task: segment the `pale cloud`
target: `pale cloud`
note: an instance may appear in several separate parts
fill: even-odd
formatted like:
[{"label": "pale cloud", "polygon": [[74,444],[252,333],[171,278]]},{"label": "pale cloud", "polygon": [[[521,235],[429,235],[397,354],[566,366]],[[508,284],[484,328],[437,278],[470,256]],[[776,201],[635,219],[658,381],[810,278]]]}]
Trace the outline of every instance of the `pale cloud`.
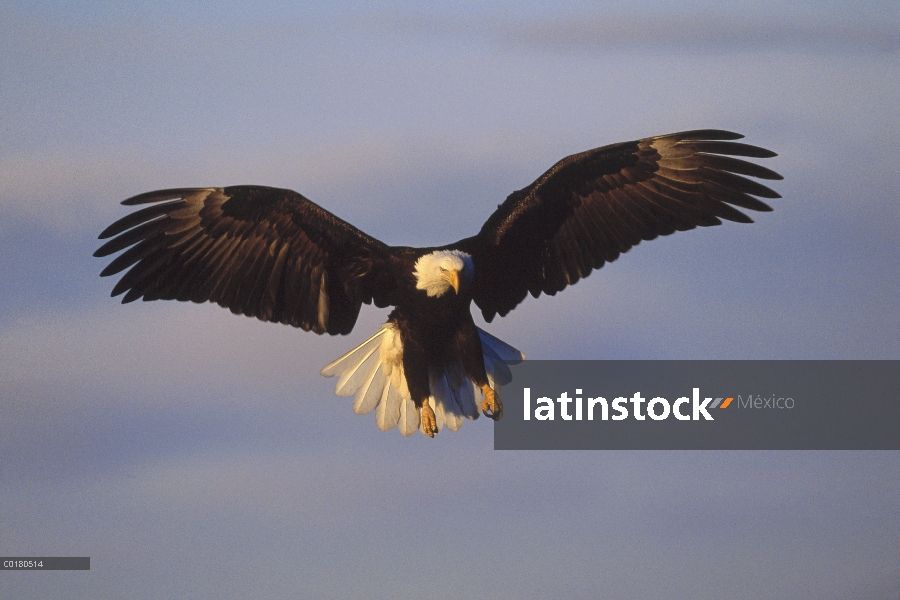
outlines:
[{"label": "pale cloud", "polygon": [[[187,186],[223,186],[252,183],[295,189],[336,213],[364,228],[363,219],[398,213],[397,198],[415,197],[424,172],[435,174],[435,181],[486,168],[508,170],[535,153],[532,149],[513,156],[503,152],[510,146],[534,149],[536,140],[526,135],[501,139],[490,136],[465,141],[454,139],[367,138],[319,144],[286,145],[278,142],[253,149],[222,146],[181,160],[161,160],[155,153],[141,154],[132,149],[128,154],[107,152],[85,153],[78,149],[0,154],[0,208],[6,216],[4,227],[12,225],[10,219],[20,219],[63,233],[99,232],[108,223],[126,213],[117,203],[128,197],[152,189]],[[472,223],[473,233],[480,224]],[[483,211],[488,214],[490,202]]]},{"label": "pale cloud", "polygon": [[693,53],[712,53],[758,51],[843,52],[883,52],[895,54],[900,50],[900,24],[886,7],[882,10],[888,18],[879,18],[877,10],[841,18],[831,14],[809,14],[787,10],[769,9],[724,11],[696,6],[683,6],[630,11],[621,7],[599,6],[569,9],[565,15],[491,14],[463,15],[412,10],[374,13],[371,21],[388,33],[413,35],[442,35],[457,38],[479,38],[508,47],[546,51],[607,52],[650,52],[669,51]]},{"label": "pale cloud", "polygon": [[[236,385],[247,387],[262,386],[286,389],[297,385],[297,381],[316,375],[322,366],[351,347],[347,338],[324,338],[284,325],[262,323],[254,319],[238,317],[217,306],[185,303],[137,303],[123,306],[112,300],[92,309],[21,317],[0,330],[0,378],[6,386],[34,383],[61,389],[74,384],[79,388],[89,387],[112,394],[121,394],[139,384],[159,401],[166,401],[166,392],[177,388],[218,390]],[[374,314],[362,320],[374,330],[378,326],[368,322]]]},{"label": "pale cloud", "polygon": [[[311,596],[354,594],[390,596],[429,586],[452,598],[486,594],[507,599],[563,590],[576,597],[592,597],[602,592],[635,599],[664,586],[678,599],[714,594],[787,595],[804,598],[849,597],[863,589],[888,590],[895,565],[891,548],[897,534],[895,492],[898,463],[893,453],[598,453],[576,452],[538,453],[490,452],[486,436],[448,446],[439,439],[342,449],[332,445],[307,454],[292,448],[259,452],[200,452],[142,465],[124,477],[94,477],[65,482],[49,489],[39,482],[4,491],[10,502],[3,539],[16,544],[26,543],[39,531],[44,543],[73,552],[89,550],[96,570],[113,569],[117,576],[97,578],[91,589],[115,596],[136,585],[148,586],[146,573],[169,564],[166,578],[155,578],[154,589],[167,596],[186,587],[202,570],[206,595],[268,595],[283,585]],[[54,508],[77,499],[76,505],[25,528],[35,506]],[[173,557],[192,556],[191,570],[172,565]],[[249,574],[263,565],[270,569],[260,580]],[[424,444],[441,444],[440,452],[423,452]],[[720,557],[715,569],[708,568],[709,555]],[[226,571],[243,573],[232,582]]]},{"label": "pale cloud", "polygon": [[45,153],[11,153],[0,156],[0,199],[6,227],[10,226],[10,219],[20,219],[61,232],[83,231],[88,224],[111,218],[115,214],[110,195],[125,189],[136,182],[147,181],[152,168],[147,160],[129,160],[105,153],[92,154],[74,149],[66,153],[56,150]]},{"label": "pale cloud", "polygon": [[683,13],[672,17],[652,15],[642,17],[620,14],[573,19],[555,19],[542,23],[526,24],[507,30],[505,37],[510,44],[567,50],[600,51],[634,50],[655,51],[664,50],[684,52],[731,52],[784,50],[815,51],[899,52],[900,46],[898,23],[859,23],[831,20],[755,18],[744,19],[712,15]]}]

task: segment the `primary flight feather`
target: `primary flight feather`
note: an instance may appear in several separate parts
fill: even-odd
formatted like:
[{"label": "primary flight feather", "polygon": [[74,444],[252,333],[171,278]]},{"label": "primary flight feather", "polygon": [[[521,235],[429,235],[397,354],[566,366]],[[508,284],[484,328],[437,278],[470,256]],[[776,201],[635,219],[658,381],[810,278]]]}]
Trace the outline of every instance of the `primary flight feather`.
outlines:
[{"label": "primary flight feather", "polygon": [[113,288],[112,296],[124,294],[122,302],[162,299],[218,303],[234,312],[319,333],[346,334],[354,328],[362,303],[394,307],[383,327],[361,345],[324,368],[321,374],[339,377],[336,393],[354,396],[353,411],[362,414],[374,411],[381,430],[397,427],[406,436],[418,430],[432,437],[443,427],[455,430],[481,412],[495,420],[502,416],[502,402],[494,389],[510,379],[506,363],[524,359],[520,352],[475,326],[469,307],[473,301],[488,322],[513,310],[527,295],[556,294],[642,241],[727,220],[748,224],[753,221],[740,210],[771,211],[759,198],[780,198],[775,191],[749,178],[780,180],[778,173],[736,157],[767,158],[777,156],[771,151],[738,142],[739,133],[701,129],[601,147],[563,158],[529,186],[510,195],[487,220],[477,235],[444,246],[424,248],[393,247],[380,242],[293,191],[261,186],[169,189],[142,194],[124,201],[125,206],[149,205],[118,220],[101,233],[100,239],[112,238],[94,253],[100,258],[125,250],[101,272],[102,277],[127,271]]}]

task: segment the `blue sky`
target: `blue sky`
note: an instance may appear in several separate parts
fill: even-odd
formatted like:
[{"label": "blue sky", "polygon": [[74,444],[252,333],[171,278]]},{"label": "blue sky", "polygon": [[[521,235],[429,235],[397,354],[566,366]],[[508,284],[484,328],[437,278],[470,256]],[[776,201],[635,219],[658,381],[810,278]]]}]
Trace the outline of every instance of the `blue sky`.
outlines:
[{"label": "blue sky", "polygon": [[169,303],[118,304],[93,252],[98,232],[126,211],[118,201],[155,188],[256,183],[293,188],[388,244],[439,245],[473,234],[496,205],[565,155],[609,143],[693,128],[729,128],[780,154],[765,164],[786,176],[774,186],[784,197],[751,225],[730,224],[647,242],[555,298],[532,299],[486,328],[535,359],[899,359],[900,339],[897,165],[900,13],[895,2],[737,3],[446,3],[439,9],[416,3],[243,4],[9,3],[0,8],[0,488],[0,552],[11,555],[91,555],[91,573],[4,573],[3,590],[17,597],[372,597],[614,598],[896,598],[900,587],[899,453],[493,452],[491,424],[482,419],[431,440],[378,431],[370,417],[358,417],[317,371],[378,328],[387,312],[368,307],[350,337],[328,338],[234,316],[216,306]]}]

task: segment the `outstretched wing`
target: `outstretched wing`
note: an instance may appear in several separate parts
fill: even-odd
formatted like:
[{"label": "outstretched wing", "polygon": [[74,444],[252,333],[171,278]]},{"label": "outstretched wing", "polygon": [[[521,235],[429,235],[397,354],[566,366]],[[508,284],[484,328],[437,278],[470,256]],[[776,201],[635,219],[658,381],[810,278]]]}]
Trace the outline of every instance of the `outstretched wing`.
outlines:
[{"label": "outstretched wing", "polygon": [[352,330],[363,302],[385,306],[391,303],[394,285],[389,266],[391,255],[388,247],[293,191],[259,186],[238,186],[223,188],[190,188],[155,191],[124,200],[123,205],[150,205],[119,220],[102,232],[99,239],[112,238],[93,254],[101,258],[128,248],[102,271],[101,276],[113,275],[129,268],[111,292],[114,297],[124,293],[123,304],[141,298],[145,300],[169,299],[198,302],[213,301],[235,313],[288,324],[318,333],[345,334]]},{"label": "outstretched wing", "polygon": [[452,245],[472,254],[475,265],[473,298],[488,322],[497,314],[504,316],[530,293],[536,297],[543,293],[553,295],[611,261],[641,241],[697,227],[722,224],[720,218],[749,224],[753,220],[733,207],[769,212],[771,208],[755,197],[780,198],[776,192],[741,175],[765,179],[783,179],[778,173],[732,156],[767,158],[777,154],[764,149],[731,141],[744,137],[737,133],[715,130],[700,130],[672,134],[601,147],[562,159],[530,186],[511,195],[486,222],[478,235]]}]

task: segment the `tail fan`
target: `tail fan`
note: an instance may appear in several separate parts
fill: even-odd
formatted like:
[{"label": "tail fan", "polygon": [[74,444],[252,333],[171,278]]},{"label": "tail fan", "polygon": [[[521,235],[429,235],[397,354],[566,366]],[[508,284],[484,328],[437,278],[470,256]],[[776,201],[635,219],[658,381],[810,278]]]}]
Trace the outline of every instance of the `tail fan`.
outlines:
[{"label": "tail fan", "polygon": [[[408,390],[402,364],[402,343],[399,330],[392,322],[388,322],[363,343],[323,368],[320,373],[327,377],[339,377],[334,391],[340,396],[354,396],[353,409],[356,414],[367,414],[375,410],[376,425],[384,431],[397,427],[402,435],[408,436],[420,429],[420,410],[415,407]],[[465,419],[478,419],[479,409],[476,399],[478,390],[465,374],[462,364],[457,361],[441,370],[435,368],[429,369],[429,381],[432,394],[428,400],[435,413],[438,429],[458,430]],[[478,327],[485,367],[491,387],[495,389],[510,382],[512,377],[506,363],[515,364],[525,359],[524,354]]]}]

